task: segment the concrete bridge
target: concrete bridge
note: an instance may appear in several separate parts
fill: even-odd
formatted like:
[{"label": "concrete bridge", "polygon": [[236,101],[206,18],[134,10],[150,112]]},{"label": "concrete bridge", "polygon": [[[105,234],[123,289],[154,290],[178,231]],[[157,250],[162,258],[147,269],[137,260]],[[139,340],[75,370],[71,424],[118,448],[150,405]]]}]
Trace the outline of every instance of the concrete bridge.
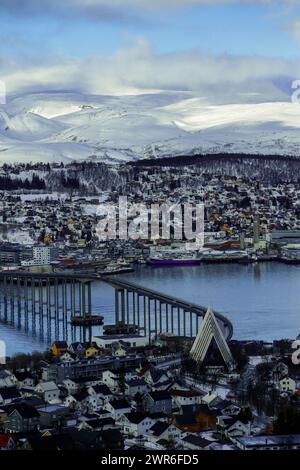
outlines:
[{"label": "concrete bridge", "polygon": [[[25,330],[53,339],[67,339],[69,322],[76,317],[92,318],[92,291],[91,286],[94,281],[100,281],[108,284],[115,289],[115,319],[114,326],[120,327],[129,332],[135,327],[140,334],[151,337],[156,336],[160,333],[167,333],[183,337],[196,337],[199,327],[199,323],[206,312],[207,308],[124,280],[121,276],[93,275],[81,273],[38,273],[18,271],[0,272],[0,319],[5,322],[20,327],[24,326]],[[232,324],[226,317],[219,313],[214,311],[222,331],[227,340],[231,339],[233,332]],[[82,328],[82,340],[91,339],[92,333],[92,326]]]}]

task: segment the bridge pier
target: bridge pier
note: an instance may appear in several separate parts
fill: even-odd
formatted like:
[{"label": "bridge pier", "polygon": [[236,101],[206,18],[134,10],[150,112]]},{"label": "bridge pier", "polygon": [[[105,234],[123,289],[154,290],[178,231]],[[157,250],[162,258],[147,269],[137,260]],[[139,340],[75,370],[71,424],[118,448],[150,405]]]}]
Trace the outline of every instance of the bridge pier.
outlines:
[{"label": "bridge pier", "polygon": [[[91,280],[87,279],[83,280],[75,278],[70,279],[66,278],[59,279],[58,277],[46,274],[26,273],[21,272],[17,275],[14,273],[0,273],[0,319],[6,323],[14,324],[19,328],[23,327],[26,332],[31,331],[33,335],[39,334],[40,338],[63,339],[67,340],[70,330],[73,334],[74,329],[70,324],[71,319],[77,314],[86,317],[92,317],[92,305]],[[83,332],[82,337],[91,341],[92,337],[92,326],[81,327]],[[52,338],[52,329],[54,329],[54,338]],[[86,336],[86,329],[88,333]]]},{"label": "bridge pier", "polygon": [[[0,317],[2,321],[14,323],[17,318],[18,327],[25,327],[26,332],[30,330],[35,334],[39,332],[42,337],[51,338],[53,330],[55,339],[67,338],[70,333],[72,340],[76,341],[77,333],[76,327],[70,325],[71,320],[78,315],[84,318],[92,318],[92,303],[91,284],[97,277],[80,275],[68,276],[54,273],[0,272]],[[160,333],[171,333],[178,336],[195,337],[199,329],[199,319],[205,315],[206,308],[122,280],[106,276],[100,279],[115,288],[115,326],[123,325],[128,332],[133,324],[139,332],[149,338],[149,342]],[[230,321],[225,317],[215,312],[216,317],[225,336],[230,340],[233,330]],[[80,327],[81,336],[84,340],[92,338],[92,327],[90,326]]]}]

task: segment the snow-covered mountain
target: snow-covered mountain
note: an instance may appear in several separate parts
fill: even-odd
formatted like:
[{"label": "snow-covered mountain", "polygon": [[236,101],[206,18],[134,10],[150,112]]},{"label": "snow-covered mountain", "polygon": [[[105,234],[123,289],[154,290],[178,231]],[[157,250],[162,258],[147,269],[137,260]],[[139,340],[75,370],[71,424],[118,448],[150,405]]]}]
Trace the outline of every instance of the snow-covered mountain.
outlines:
[{"label": "snow-covered mountain", "polygon": [[276,102],[253,104],[227,104],[211,105],[204,98],[198,97],[188,92],[167,92],[128,96],[96,96],[70,92],[58,93],[50,92],[23,95],[9,99],[7,104],[0,107],[0,163],[24,161],[64,162],[92,157],[107,161],[126,161],[134,159],[222,152],[236,152],[262,154],[300,155],[300,105],[287,102]]}]

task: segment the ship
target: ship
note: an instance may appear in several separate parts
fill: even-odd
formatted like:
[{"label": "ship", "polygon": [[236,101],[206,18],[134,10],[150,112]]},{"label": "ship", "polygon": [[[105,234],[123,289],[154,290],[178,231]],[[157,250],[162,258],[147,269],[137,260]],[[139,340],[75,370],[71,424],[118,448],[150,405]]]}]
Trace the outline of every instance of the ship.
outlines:
[{"label": "ship", "polygon": [[71,324],[74,326],[90,326],[103,325],[103,323],[104,317],[100,315],[93,315],[89,316],[73,316],[71,319]]},{"label": "ship", "polygon": [[168,266],[193,266],[201,264],[201,260],[196,252],[190,252],[179,250],[164,250],[154,256],[149,258],[147,262],[149,266],[159,267]]},{"label": "ship", "polygon": [[253,261],[249,256],[247,252],[242,250],[232,250],[226,251],[212,250],[208,250],[202,253],[201,259],[203,263],[236,263],[234,262],[243,263],[249,263]]}]

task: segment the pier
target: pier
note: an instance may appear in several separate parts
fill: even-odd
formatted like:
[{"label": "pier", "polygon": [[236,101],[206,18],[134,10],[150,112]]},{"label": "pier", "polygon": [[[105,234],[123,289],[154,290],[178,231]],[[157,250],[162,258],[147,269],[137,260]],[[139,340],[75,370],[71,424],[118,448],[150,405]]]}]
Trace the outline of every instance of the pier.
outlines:
[{"label": "pier", "polygon": [[[146,288],[135,283],[128,282],[117,276],[109,276],[62,273],[35,273],[19,271],[9,272],[0,272],[0,321],[24,329],[42,337],[67,340],[71,326],[71,330],[80,327],[82,341],[91,341],[92,335],[93,314],[92,307],[92,282],[101,281],[111,286],[114,290],[114,301],[115,323],[112,327],[120,328],[125,332],[137,331],[141,335],[149,337],[149,341],[161,333],[182,337],[196,337],[200,323],[206,312],[207,308],[163,293]],[[218,312],[214,312],[223,333],[227,340],[231,339],[233,332],[232,324],[227,318]]]}]

